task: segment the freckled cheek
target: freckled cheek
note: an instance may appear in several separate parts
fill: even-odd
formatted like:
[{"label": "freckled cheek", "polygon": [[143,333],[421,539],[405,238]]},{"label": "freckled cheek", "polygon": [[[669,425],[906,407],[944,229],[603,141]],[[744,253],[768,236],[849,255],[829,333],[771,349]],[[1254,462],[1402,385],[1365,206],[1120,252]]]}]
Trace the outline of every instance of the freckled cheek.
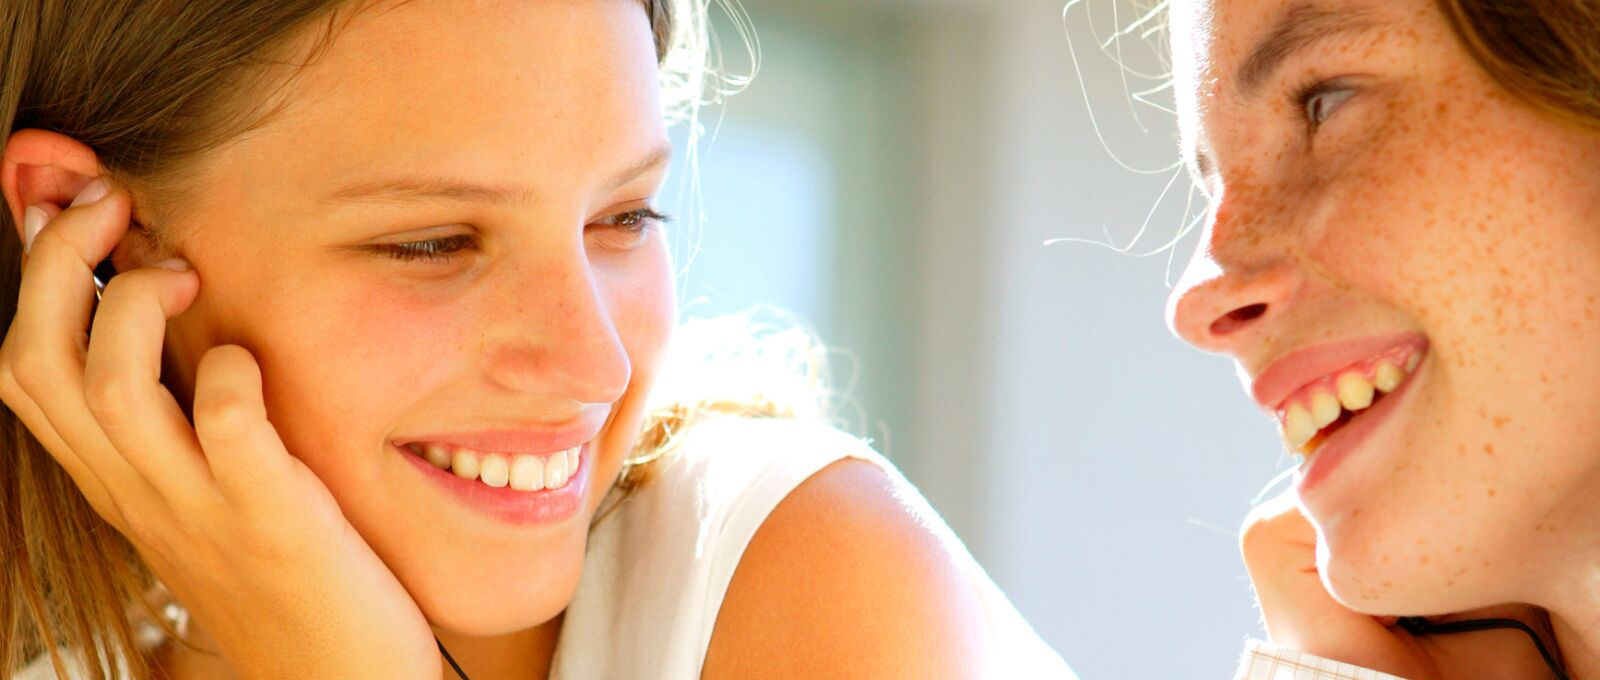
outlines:
[{"label": "freckled cheek", "polygon": [[1479,185],[1483,179],[1469,171],[1464,173],[1430,135],[1424,139],[1392,140],[1335,181],[1329,192],[1320,233],[1307,246],[1311,257],[1324,263],[1336,277],[1358,288],[1409,308],[1424,303],[1437,289],[1470,275],[1483,258],[1486,246],[1472,214],[1483,198],[1465,199],[1477,193],[1464,188]]},{"label": "freckled cheek", "polygon": [[1406,262],[1425,250],[1427,245],[1427,216],[1405,198],[1405,194],[1396,187],[1386,185],[1383,179],[1375,177],[1348,191],[1330,205],[1331,216],[1320,221],[1322,228],[1305,246],[1308,256],[1320,263],[1340,282],[1378,294],[1393,293],[1406,277]]}]

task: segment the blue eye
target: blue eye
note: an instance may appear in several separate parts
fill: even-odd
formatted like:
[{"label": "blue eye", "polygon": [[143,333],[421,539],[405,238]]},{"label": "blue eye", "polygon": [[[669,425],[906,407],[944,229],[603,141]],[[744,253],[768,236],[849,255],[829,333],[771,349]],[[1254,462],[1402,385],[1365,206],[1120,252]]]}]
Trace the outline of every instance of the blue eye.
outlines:
[{"label": "blue eye", "polygon": [[459,252],[474,246],[474,237],[470,235],[457,235],[438,239],[406,243],[373,246],[374,249],[387,255],[396,261],[433,261],[449,259]]},{"label": "blue eye", "polygon": [[1355,94],[1355,89],[1335,81],[1324,81],[1299,90],[1296,99],[1306,123],[1310,130],[1314,131],[1329,119],[1335,111]]}]

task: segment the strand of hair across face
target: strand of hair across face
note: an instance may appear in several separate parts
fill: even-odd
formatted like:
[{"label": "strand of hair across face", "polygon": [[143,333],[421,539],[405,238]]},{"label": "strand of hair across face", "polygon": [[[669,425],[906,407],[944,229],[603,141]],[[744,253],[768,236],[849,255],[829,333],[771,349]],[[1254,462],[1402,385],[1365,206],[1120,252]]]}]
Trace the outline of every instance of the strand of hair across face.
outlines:
[{"label": "strand of hair across face", "polygon": [[468,677],[449,653],[441,641],[436,637],[436,642],[444,658],[459,677],[463,680],[471,680]]},{"label": "strand of hair across face", "polygon": [[1510,619],[1483,619],[1444,623],[1433,623],[1421,617],[1403,617],[1397,622],[1401,627],[1414,635],[1471,632],[1496,629],[1515,629],[1526,633],[1532,640],[1537,649],[1558,680],[1571,680],[1569,676],[1557,661],[1536,633],[1523,622]]}]

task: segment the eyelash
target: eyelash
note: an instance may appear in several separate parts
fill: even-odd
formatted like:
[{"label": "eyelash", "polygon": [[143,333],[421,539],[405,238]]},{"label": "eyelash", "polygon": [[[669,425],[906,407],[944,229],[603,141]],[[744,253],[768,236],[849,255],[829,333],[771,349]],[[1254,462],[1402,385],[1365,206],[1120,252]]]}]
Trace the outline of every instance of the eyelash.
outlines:
[{"label": "eyelash", "polygon": [[[455,235],[448,237],[423,241],[373,246],[374,249],[398,261],[437,261],[451,258],[461,251],[474,246],[475,238],[470,235]],[[640,234],[657,225],[671,223],[672,217],[651,208],[643,208],[605,218],[596,224],[621,229],[630,234]]]}]

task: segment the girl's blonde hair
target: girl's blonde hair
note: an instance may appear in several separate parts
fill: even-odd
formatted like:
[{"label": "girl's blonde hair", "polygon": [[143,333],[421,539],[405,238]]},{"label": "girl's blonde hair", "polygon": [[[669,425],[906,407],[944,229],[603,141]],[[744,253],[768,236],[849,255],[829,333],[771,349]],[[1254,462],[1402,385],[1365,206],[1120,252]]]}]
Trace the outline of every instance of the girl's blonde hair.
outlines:
[{"label": "girl's blonde hair", "polygon": [[[5,0],[0,3],[0,132],[36,127],[70,136],[94,149],[109,178],[148,199],[152,225],[165,221],[161,209],[181,203],[189,169],[208,151],[270,119],[297,70],[317,59],[343,25],[372,2],[344,0]],[[150,680],[154,670],[141,651],[137,621],[146,620],[179,637],[146,595],[158,583],[131,545],[93,511],[74,483],[8,407],[0,409],[0,676],[6,679],[31,659],[48,651],[59,677],[68,677],[59,647],[81,650],[85,658],[103,660],[87,669],[92,678],[106,679],[108,660],[125,659],[131,679]],[[740,346],[778,348],[777,365],[790,367],[808,387],[781,395],[721,385],[710,391],[664,385],[672,398],[657,401],[620,483],[624,491],[648,479],[649,464],[671,450],[673,436],[691,420],[710,411],[778,417],[820,413],[820,357],[808,337],[779,333],[765,342],[751,338],[742,324],[724,336]],[[699,131],[698,110],[724,91],[712,64],[706,0],[641,0],[649,14],[661,70],[664,117],[688,125],[691,149]],[[0,334],[7,332],[17,310],[22,245],[9,209],[0,213]],[[688,359],[772,356],[771,350],[708,350],[702,341]],[[156,229],[150,236],[159,242],[171,237]],[[298,38],[312,37],[309,51]],[[689,340],[706,334],[690,329]],[[679,370],[686,377],[703,371]]]}]

